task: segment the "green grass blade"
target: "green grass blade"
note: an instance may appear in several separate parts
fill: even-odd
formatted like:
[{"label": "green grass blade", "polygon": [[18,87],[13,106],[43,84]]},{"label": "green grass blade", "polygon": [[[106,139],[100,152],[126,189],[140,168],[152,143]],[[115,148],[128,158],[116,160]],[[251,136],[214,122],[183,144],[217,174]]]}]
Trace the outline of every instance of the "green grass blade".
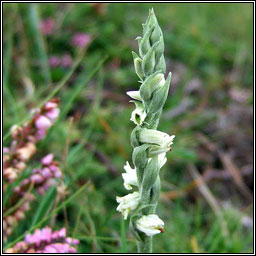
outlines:
[{"label": "green grass blade", "polygon": [[51,205],[53,204],[56,197],[56,187],[51,187],[44,197],[42,198],[41,202],[38,207],[36,212],[35,213],[33,218],[32,223],[31,225],[33,226],[41,219],[46,215],[49,210]]},{"label": "green grass blade", "polygon": [[124,219],[122,217],[121,219],[121,224],[120,222],[121,230],[121,252],[123,253],[127,253],[127,248],[126,233],[126,224]]},{"label": "green grass blade", "polygon": [[40,30],[40,20],[39,15],[38,8],[37,4],[33,3],[29,4],[28,13],[28,23],[32,38],[31,38],[33,41],[35,45],[36,52],[41,70],[42,75],[45,83],[48,84],[51,82],[51,78],[50,71],[48,63],[48,59],[45,45],[44,40],[42,34]]}]

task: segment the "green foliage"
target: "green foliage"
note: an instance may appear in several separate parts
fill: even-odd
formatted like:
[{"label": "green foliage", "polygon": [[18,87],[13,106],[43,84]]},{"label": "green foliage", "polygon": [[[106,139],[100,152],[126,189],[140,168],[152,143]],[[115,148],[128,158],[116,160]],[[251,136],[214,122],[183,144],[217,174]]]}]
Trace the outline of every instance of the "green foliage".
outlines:
[{"label": "green foliage", "polygon": [[[117,3],[107,4],[101,14],[93,5],[86,3],[45,3],[41,4],[3,3],[3,10],[3,94],[3,124],[4,146],[9,146],[11,140],[9,130],[12,125],[24,123],[30,116],[29,109],[39,106],[55,95],[61,98],[61,117],[55,126],[51,128],[45,140],[39,143],[37,153],[29,163],[26,171],[17,184],[24,178],[45,154],[52,152],[62,164],[66,138],[69,133],[69,118],[74,117],[70,135],[70,143],[64,171],[64,181],[70,193],[57,207],[49,213],[47,208],[53,205],[55,199],[51,191],[42,198],[38,196],[25,220],[21,222],[5,244],[6,248],[23,239],[26,232],[46,224],[53,215],[58,213],[53,229],[57,229],[64,226],[64,205],[68,215],[68,235],[81,240],[78,253],[122,253],[136,251],[136,242],[129,232],[128,225],[116,211],[115,196],[124,194],[121,177],[122,169],[126,160],[131,161],[132,150],[129,139],[133,126],[129,119],[134,104],[128,104],[129,98],[124,96],[126,91],[138,90],[138,78],[134,72],[132,51],[137,50],[134,40],[137,35],[141,33],[141,25],[150,8],[154,8],[164,34],[166,65],[167,72],[171,71],[173,75],[169,96],[164,107],[159,129],[176,135],[175,142],[167,163],[160,172],[163,193],[184,191],[191,182],[191,177],[187,172],[186,163],[191,162],[197,166],[202,174],[207,167],[214,169],[221,167],[215,153],[206,154],[207,150],[201,147],[197,135],[201,132],[221,148],[248,152],[246,141],[252,142],[252,132],[249,125],[243,121],[243,115],[239,116],[236,127],[231,124],[228,129],[229,137],[223,130],[216,128],[222,115],[228,111],[230,106],[245,105],[249,114],[253,106],[253,53],[253,3],[152,3]],[[165,233],[158,237],[153,249],[157,253],[193,253],[197,250],[202,253],[251,253],[253,249],[251,228],[242,226],[242,217],[250,213],[241,211],[242,206],[247,205],[246,199],[237,193],[232,193],[238,189],[233,185],[231,192],[224,188],[231,182],[219,180],[208,184],[214,195],[220,201],[229,201],[230,207],[223,209],[224,219],[227,225],[228,238],[223,237],[223,228],[204,199],[193,190],[172,198],[161,197],[157,212],[165,222]],[[83,32],[91,35],[93,39],[86,52],[80,51],[69,43],[75,32]],[[73,57],[73,64],[71,68],[52,68],[48,66],[49,56],[61,56],[67,53]],[[41,19],[54,18],[56,31],[49,36],[43,36],[38,28]],[[244,104],[237,103],[228,93],[233,89],[245,90],[250,96]],[[239,167],[247,166],[249,160],[240,154],[236,160]],[[243,134],[238,145],[229,148],[227,141],[233,141],[239,134]],[[5,203],[13,189],[9,188],[3,198]],[[192,81],[198,81],[194,87]],[[91,184],[83,186],[89,180]],[[138,69],[140,76],[142,71]]]}]

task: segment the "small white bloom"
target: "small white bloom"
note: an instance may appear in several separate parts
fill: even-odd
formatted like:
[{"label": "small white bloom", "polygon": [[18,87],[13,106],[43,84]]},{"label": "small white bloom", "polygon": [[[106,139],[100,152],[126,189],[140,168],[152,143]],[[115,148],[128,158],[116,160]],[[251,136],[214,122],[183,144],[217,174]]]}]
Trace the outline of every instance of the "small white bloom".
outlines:
[{"label": "small white bloom", "polygon": [[[151,155],[160,154],[164,153],[170,150],[170,146],[173,144],[173,140],[175,137],[175,135],[170,136],[167,134],[166,133],[151,129],[142,129],[142,131],[140,133],[140,138],[139,138],[142,143],[146,143],[155,145],[150,148],[150,153]],[[163,159],[161,160],[164,160],[164,156]]]},{"label": "small white bloom", "polygon": [[130,211],[136,209],[139,203],[140,199],[140,193],[138,192],[134,192],[122,197],[116,197],[116,199],[119,204],[117,208],[117,211],[121,212],[124,217],[124,219],[127,219],[127,217]]},{"label": "small white bloom", "polygon": [[145,215],[136,221],[136,228],[142,232],[143,232],[148,236],[152,236],[159,233],[164,232],[163,226],[164,228],[164,223],[157,215],[153,214],[149,215]]},{"label": "small white bloom", "polygon": [[138,182],[137,178],[136,169],[131,168],[131,167],[128,161],[127,161],[125,166],[124,167],[124,171],[125,169],[126,173],[123,173],[122,176],[124,180],[124,186],[127,190],[131,190],[132,188],[132,186],[130,185],[137,186],[138,186]]},{"label": "small white bloom", "polygon": [[[162,167],[163,167],[167,160],[165,151],[164,153],[158,154],[158,164],[160,170]],[[148,163],[153,159],[151,158],[149,158],[148,161]]]},{"label": "small white bloom", "polygon": [[138,103],[134,101],[134,102],[136,106],[135,110],[132,112],[130,120],[134,122],[137,125],[141,125],[146,117],[146,112],[145,112],[142,104],[140,103]]},{"label": "small white bloom", "polygon": [[158,164],[160,169],[164,166],[167,160],[166,155],[166,153],[160,153],[162,154],[158,154]]},{"label": "small white bloom", "polygon": [[142,101],[142,99],[140,95],[140,92],[138,91],[129,91],[128,90],[127,95],[136,100],[141,101]]}]

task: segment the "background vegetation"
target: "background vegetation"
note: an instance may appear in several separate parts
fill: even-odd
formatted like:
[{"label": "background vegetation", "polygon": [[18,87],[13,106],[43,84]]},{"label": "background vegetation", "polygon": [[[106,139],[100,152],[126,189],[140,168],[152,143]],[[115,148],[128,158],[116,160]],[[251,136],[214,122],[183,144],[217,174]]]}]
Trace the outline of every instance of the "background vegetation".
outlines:
[{"label": "background vegetation", "polygon": [[[129,119],[133,106],[125,92],[129,90],[136,90],[139,86],[134,70],[131,51],[137,51],[137,43],[134,39],[143,32],[141,24],[145,21],[149,8],[153,7],[164,33],[167,68],[173,75],[170,92],[160,124],[159,130],[176,135],[172,151],[168,156],[168,162],[161,172],[162,193],[158,209],[159,215],[165,222],[165,233],[154,237],[154,252],[163,253],[171,252],[182,253],[202,252],[213,253],[248,253],[253,251],[252,237],[253,147],[253,4],[246,3],[214,4],[174,4],[170,3],[162,4],[127,3],[105,4],[71,3],[15,4],[4,3],[3,23],[4,81],[3,91],[4,145],[9,146],[11,139],[8,132],[11,125],[23,123],[30,110],[56,93],[61,100],[61,116],[46,137],[39,145],[37,153],[29,164],[31,168],[37,166],[42,156],[52,151],[61,164],[65,183],[69,192],[63,202],[75,194],[85,183],[90,182],[77,196],[71,198],[64,207],[60,207],[52,229],[58,229],[66,225],[69,236],[80,239],[79,252],[136,252],[136,244],[128,229],[128,222],[124,222],[117,210],[116,195],[125,195],[121,175],[125,162],[131,157],[130,134],[134,126]],[[34,203],[25,220],[20,223],[5,245],[9,245],[51,212],[56,198],[56,191],[51,191]],[[86,51],[72,44],[71,40],[75,33],[87,33],[92,39]],[[54,67],[49,62],[52,56],[62,57],[68,54],[72,59],[72,65]],[[53,31],[47,36],[40,29],[40,23],[49,18],[54,21]],[[38,226],[51,225],[50,219]]]}]

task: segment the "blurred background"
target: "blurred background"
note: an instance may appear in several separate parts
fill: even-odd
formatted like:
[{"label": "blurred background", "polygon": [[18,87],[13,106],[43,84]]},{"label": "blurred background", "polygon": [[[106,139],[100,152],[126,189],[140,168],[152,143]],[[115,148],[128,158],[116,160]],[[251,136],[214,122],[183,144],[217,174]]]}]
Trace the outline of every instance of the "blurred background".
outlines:
[{"label": "blurred background", "polygon": [[[8,133],[12,124],[21,124],[30,111],[56,92],[61,101],[59,119],[48,133],[46,138],[39,143],[37,153],[29,163],[31,168],[37,165],[42,157],[51,152],[60,162],[68,192],[67,199],[86,183],[90,182],[83,192],[58,212],[53,230],[66,226],[68,235],[80,240],[79,253],[95,252],[136,252],[136,244],[128,228],[129,223],[124,221],[116,210],[117,204],[114,197],[126,195],[121,175],[126,160],[131,161],[130,135],[134,125],[129,119],[134,107],[125,92],[139,88],[138,79],[134,71],[131,51],[138,51],[136,37],[142,34],[142,24],[146,19],[149,8],[153,7],[164,35],[167,70],[173,73],[170,91],[158,129],[176,136],[168,161],[161,171],[162,191],[158,207],[158,213],[165,223],[165,233],[154,237],[154,253],[248,253],[253,251],[253,50],[253,3],[212,4],[208,3],[164,4],[146,3],[69,3],[17,4],[3,3],[3,10],[3,92],[4,146],[9,146],[12,140]],[[41,203],[47,199],[47,209],[41,213],[42,217],[54,208],[55,197],[46,194],[43,198],[37,195],[37,200],[9,238],[7,242],[12,242],[31,227],[31,220],[36,215]]]}]

